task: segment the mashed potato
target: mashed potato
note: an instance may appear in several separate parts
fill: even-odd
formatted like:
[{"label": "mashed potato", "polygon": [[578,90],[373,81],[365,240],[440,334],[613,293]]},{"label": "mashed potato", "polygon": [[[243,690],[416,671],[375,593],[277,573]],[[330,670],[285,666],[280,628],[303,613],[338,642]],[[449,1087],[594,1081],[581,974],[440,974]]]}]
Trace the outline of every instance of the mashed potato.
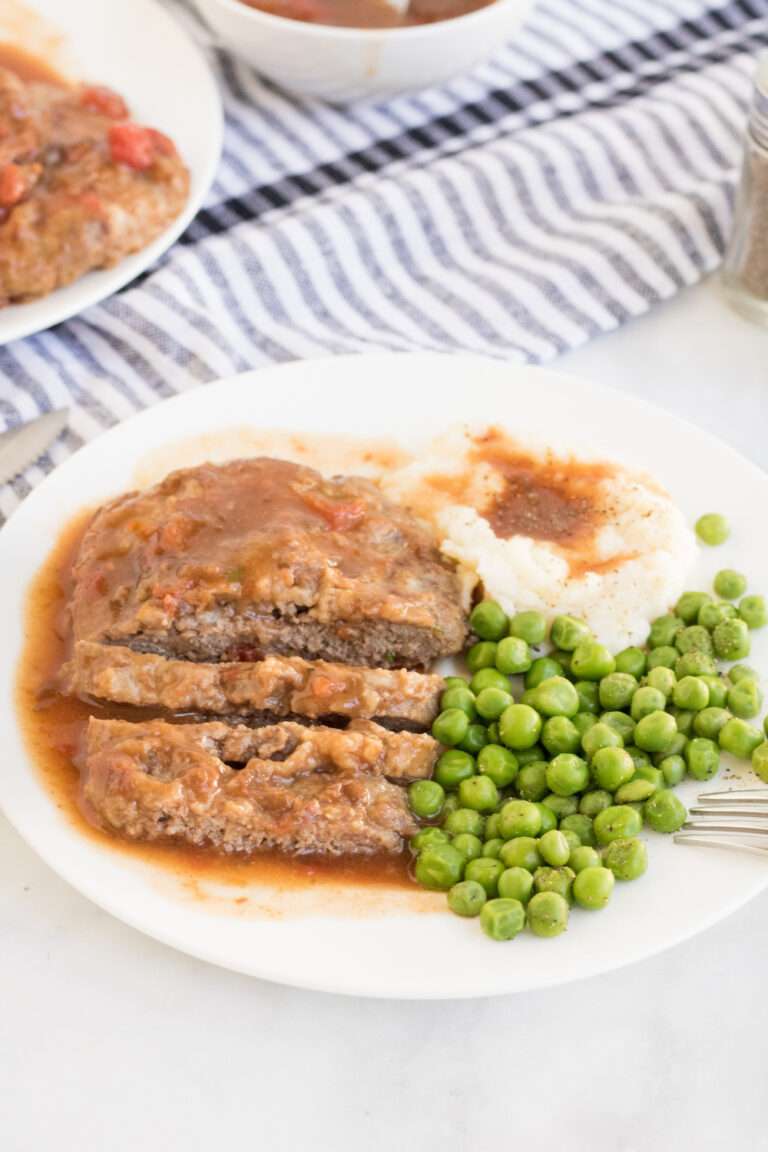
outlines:
[{"label": "mashed potato", "polygon": [[559,458],[545,451],[532,454],[497,431],[458,429],[435,443],[419,460],[387,475],[381,482],[387,494],[433,522],[445,554],[460,563],[468,591],[480,581],[486,595],[498,600],[508,613],[536,609],[549,617],[566,612],[585,620],[598,639],[614,651],[646,640],[650,620],[667,611],[682,591],[695,556],[695,539],[671,498],[650,479],[609,463]]}]

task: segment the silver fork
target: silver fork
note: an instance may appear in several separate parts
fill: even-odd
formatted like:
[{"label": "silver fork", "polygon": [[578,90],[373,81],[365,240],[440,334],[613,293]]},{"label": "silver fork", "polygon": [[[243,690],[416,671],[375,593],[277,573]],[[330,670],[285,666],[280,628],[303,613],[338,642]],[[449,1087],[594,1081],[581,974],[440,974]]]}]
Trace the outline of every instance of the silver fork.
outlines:
[{"label": "silver fork", "polygon": [[698,803],[690,808],[689,817],[681,831],[674,835],[675,842],[703,846],[711,846],[768,855],[768,787],[758,788],[749,787],[703,793],[698,798]]}]

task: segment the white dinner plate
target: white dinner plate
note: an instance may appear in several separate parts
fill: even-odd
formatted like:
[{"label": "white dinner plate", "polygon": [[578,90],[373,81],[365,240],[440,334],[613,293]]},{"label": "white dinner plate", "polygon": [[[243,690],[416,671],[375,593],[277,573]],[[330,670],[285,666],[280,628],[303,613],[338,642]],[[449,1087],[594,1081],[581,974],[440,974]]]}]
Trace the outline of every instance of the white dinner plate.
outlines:
[{"label": "white dinner plate", "polygon": [[[398,997],[470,997],[544,987],[607,971],[664,949],[719,921],[768,885],[768,863],[753,856],[675,845],[669,837],[649,834],[650,867],[641,881],[618,886],[609,908],[597,914],[574,909],[566,935],[546,941],[525,933],[507,945],[488,941],[477,926],[447,913],[444,896],[425,893],[346,893],[319,888],[303,896],[262,888],[237,905],[230,890],[205,893],[153,866],[78,832],[48,795],[26,753],[11,701],[21,643],[24,594],[58,532],[79,509],[129,489],[140,465],[171,442],[198,437],[197,450],[217,445],[217,434],[233,428],[394,437],[410,450],[456,422],[497,422],[517,438],[610,457],[650,470],[673,495],[691,522],[705,510],[726,513],[734,530],[727,546],[703,551],[688,586],[707,587],[715,570],[727,564],[748,573],[754,590],[768,590],[768,553],[758,511],[768,505],[768,477],[728,447],[700,430],[626,395],[553,372],[466,357],[374,355],[293,363],[197,389],[152,408],[97,438],[60,466],[25,501],[0,534],[0,602],[5,606],[0,654],[0,745],[3,750],[0,804],[16,828],[54,870],[94,902],[150,936],[219,965],[283,983],[345,993]],[[756,635],[752,662],[768,667],[767,638]],[[188,446],[167,457],[175,464],[193,461]],[[680,790],[688,802],[704,786],[687,784]]]},{"label": "white dinner plate", "polygon": [[108,85],[125,97],[133,119],[160,129],[173,139],[191,174],[190,196],[181,215],[151,244],[111,268],[93,272],[43,298],[0,310],[0,345],[46,329],[107,298],[148,268],[170,247],[196,215],[213,180],[222,148],[222,109],[218,88],[203,52],[182,26],[154,0],[24,0],[36,19],[16,15],[16,0],[0,5],[0,41],[16,41],[34,52],[38,48],[71,78]]}]

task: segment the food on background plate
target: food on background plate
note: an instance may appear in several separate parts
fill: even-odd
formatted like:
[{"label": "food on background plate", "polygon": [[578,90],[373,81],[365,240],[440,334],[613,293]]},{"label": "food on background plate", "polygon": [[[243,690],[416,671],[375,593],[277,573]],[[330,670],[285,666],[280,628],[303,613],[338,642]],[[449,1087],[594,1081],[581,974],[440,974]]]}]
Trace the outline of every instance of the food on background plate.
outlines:
[{"label": "food on background plate", "polygon": [[645,639],[649,621],[666,610],[681,592],[696,551],[693,535],[670,497],[648,478],[611,463],[570,458],[522,447],[498,430],[458,428],[435,442],[417,461],[383,478],[386,494],[433,521],[444,554],[457,561],[470,579],[481,583],[487,596],[497,600],[506,612],[540,611],[550,620],[557,613],[581,617],[599,640],[615,650]]},{"label": "food on background plate", "polygon": [[308,23],[357,28],[395,28],[427,24],[456,18],[488,6],[496,0],[410,0],[402,12],[399,7],[384,0],[242,0],[246,5],[276,16]]},{"label": "food on background plate", "polygon": [[109,267],[149,244],[181,213],[189,193],[189,174],[172,141],[160,131],[131,122],[126,104],[118,94],[99,86],[70,86],[24,79],[8,68],[0,67],[0,306],[44,296],[93,270]]}]

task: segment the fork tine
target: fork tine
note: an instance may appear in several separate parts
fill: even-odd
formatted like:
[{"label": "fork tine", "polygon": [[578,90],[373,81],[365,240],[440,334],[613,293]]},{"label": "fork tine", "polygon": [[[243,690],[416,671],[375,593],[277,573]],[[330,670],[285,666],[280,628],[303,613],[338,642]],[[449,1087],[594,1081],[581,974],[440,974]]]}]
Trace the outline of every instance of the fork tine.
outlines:
[{"label": "fork tine", "polygon": [[698,798],[699,803],[716,805],[724,803],[730,803],[737,799],[747,804],[768,804],[768,788],[737,788],[701,793]]},{"label": "fork tine", "polygon": [[708,820],[687,820],[683,826],[684,831],[746,835],[753,835],[761,837],[768,837],[768,824],[761,826],[748,825],[742,824],[714,823]]},{"label": "fork tine", "polygon": [[705,816],[711,818],[726,818],[730,817],[752,819],[768,818],[768,811],[763,811],[748,808],[728,807],[724,805],[711,806],[707,805],[694,805],[689,808],[690,814]]},{"label": "fork tine", "polygon": [[718,834],[703,836],[693,831],[682,831],[674,834],[673,838],[675,843],[686,845],[700,846],[739,851],[764,856],[768,853],[768,845],[741,842],[727,838]]}]

